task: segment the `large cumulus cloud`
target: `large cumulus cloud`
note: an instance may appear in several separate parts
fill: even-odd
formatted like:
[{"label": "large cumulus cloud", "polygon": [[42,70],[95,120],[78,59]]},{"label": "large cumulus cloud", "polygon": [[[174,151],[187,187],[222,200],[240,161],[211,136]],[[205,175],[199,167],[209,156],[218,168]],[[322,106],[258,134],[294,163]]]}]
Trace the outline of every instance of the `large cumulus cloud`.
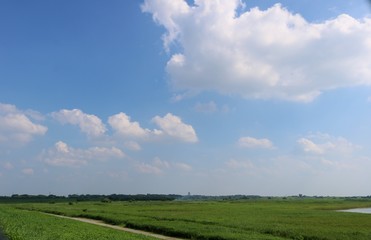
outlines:
[{"label": "large cumulus cloud", "polygon": [[326,21],[314,23],[306,21],[301,15],[292,13],[279,4],[277,4],[266,10],[254,8],[244,12],[237,12],[241,5],[239,0],[221,0],[215,1],[195,0],[194,5],[190,6],[183,0],[145,0],[142,6],[142,11],[152,14],[154,21],[164,27],[166,31],[163,38],[165,48],[170,49],[172,45],[178,44],[182,50],[172,53],[166,67],[172,87],[177,91],[188,92],[214,91],[228,95],[236,95],[248,98],[269,99],[273,98],[293,101],[310,102],[324,91],[344,87],[366,85],[371,85],[371,18],[356,19],[344,14]]}]

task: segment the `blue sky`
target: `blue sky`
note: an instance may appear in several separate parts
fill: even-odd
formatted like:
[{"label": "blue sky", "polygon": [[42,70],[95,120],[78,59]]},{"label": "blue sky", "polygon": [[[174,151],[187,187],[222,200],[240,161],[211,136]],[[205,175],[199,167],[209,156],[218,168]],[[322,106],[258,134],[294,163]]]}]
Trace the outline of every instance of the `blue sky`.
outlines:
[{"label": "blue sky", "polygon": [[0,9],[0,196],[17,193],[38,194],[60,194],[161,193],[222,195],[227,194],[292,195],[299,193],[309,195],[371,195],[367,183],[371,181],[371,124],[371,8],[368,1],[247,1],[222,0],[218,1],[149,0],[137,1],[40,1],[1,1]]}]

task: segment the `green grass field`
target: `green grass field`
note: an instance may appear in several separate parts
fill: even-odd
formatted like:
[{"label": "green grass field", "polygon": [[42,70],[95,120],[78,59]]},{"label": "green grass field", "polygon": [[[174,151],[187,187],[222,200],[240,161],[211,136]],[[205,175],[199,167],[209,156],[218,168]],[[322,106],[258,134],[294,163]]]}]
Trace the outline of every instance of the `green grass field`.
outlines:
[{"label": "green grass field", "polygon": [[95,239],[104,240],[153,240],[154,238],[123,232],[116,230],[67,219],[58,218],[41,213],[16,209],[12,207],[4,205],[0,205],[0,227],[9,238],[11,240],[91,240]]},{"label": "green grass field", "polygon": [[[371,201],[359,200],[329,199],[267,199],[263,200],[228,201],[183,202],[179,201],[167,202],[114,202],[110,203],[92,202],[64,203],[23,204],[11,205],[13,207],[46,212],[97,219],[110,223],[163,234],[191,239],[208,239],[213,240],[232,239],[236,240],[255,239],[267,240],[272,239],[335,240],[354,240],[371,239],[371,215],[363,214],[338,212],[333,210],[361,207],[371,207]],[[34,219],[21,220],[25,222],[42,221],[38,218],[46,218],[35,212]],[[116,239],[108,236],[108,238],[93,238],[96,239]],[[9,214],[16,210],[9,210]],[[57,231],[64,231],[59,227]]]}]

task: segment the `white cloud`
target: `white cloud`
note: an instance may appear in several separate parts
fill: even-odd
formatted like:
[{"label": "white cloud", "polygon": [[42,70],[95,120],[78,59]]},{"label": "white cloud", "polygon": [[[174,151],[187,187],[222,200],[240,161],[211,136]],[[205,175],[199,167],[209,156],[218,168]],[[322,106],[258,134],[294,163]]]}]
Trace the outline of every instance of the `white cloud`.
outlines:
[{"label": "white cloud", "polygon": [[121,112],[121,113],[114,115],[110,117],[109,118],[108,122],[113,129],[118,133],[121,135],[128,137],[139,138],[144,139],[142,138],[147,138],[152,134],[158,134],[158,130],[150,131],[152,130],[142,128],[138,122],[132,122],[130,117],[124,113]]},{"label": "white cloud", "polygon": [[143,12],[152,12],[154,21],[161,25],[165,26],[168,31],[163,37],[164,45],[167,50],[170,44],[174,41],[180,33],[178,23],[173,19],[181,15],[187,14],[189,11],[189,7],[185,1],[161,0],[157,1],[145,1],[141,7]]},{"label": "white cloud", "polygon": [[303,151],[307,153],[322,155],[325,154],[350,154],[356,150],[360,148],[360,147],[352,143],[346,139],[342,137],[334,137],[330,135],[321,133],[313,134],[306,137],[298,139],[297,142]]},{"label": "white cloud", "polygon": [[86,149],[78,149],[70,147],[65,143],[59,140],[54,146],[54,147],[42,152],[40,157],[42,161],[50,165],[55,166],[63,166],[76,167],[80,166],[85,165],[90,161],[94,160],[103,161],[111,159],[120,159],[125,157],[125,154],[119,149],[115,147],[108,148],[102,147],[93,147]]},{"label": "white cloud", "polygon": [[173,138],[175,138],[186,142],[190,142],[193,143],[198,141],[198,139],[195,131],[191,125],[186,124],[182,122],[181,118],[170,113],[169,113],[162,117],[157,116],[152,119],[152,121],[161,129],[163,133]]},{"label": "white cloud", "polygon": [[328,144],[324,145],[321,146],[316,144],[310,140],[306,138],[302,138],[297,141],[300,146],[301,146],[304,151],[305,152],[319,154],[323,154],[326,148],[328,148]]},{"label": "white cloud", "polygon": [[17,109],[15,105],[5,104],[0,103],[0,142],[13,144],[14,143],[26,143],[32,140],[33,137],[37,135],[44,135],[47,131],[48,127],[32,122],[25,112]]},{"label": "white cloud", "polygon": [[[195,131],[191,125],[186,124],[182,122],[181,118],[170,113],[169,113],[163,117],[158,116],[152,117],[152,122],[156,124],[160,129],[155,129],[151,130],[146,128],[142,128],[139,122],[131,121],[131,118],[126,114],[121,112],[108,118],[108,123],[117,134],[117,135],[122,137],[126,140],[125,145],[133,150],[140,150],[140,146],[136,141],[143,140],[145,141],[160,140],[164,138],[171,138],[180,140],[186,142],[197,142],[198,140]],[[135,141],[131,141],[134,139]]]},{"label": "white cloud", "polygon": [[16,107],[15,105],[7,104],[0,103],[0,112],[3,113],[18,113],[19,111]]},{"label": "white cloud", "polygon": [[33,175],[34,174],[34,170],[31,168],[24,168],[26,169],[22,169],[22,173],[26,175]]},{"label": "white cloud", "polygon": [[192,170],[192,166],[189,165],[185,163],[174,163],[173,166],[178,169],[184,171],[190,171]]},{"label": "white cloud", "polygon": [[222,0],[218,1],[196,0],[194,6],[190,6],[183,0],[145,0],[142,6],[142,12],[151,13],[155,22],[165,27],[166,31],[163,37],[164,45],[167,50],[174,42],[181,46],[182,52],[174,53],[167,64],[166,69],[169,74],[171,84],[176,90],[189,92],[214,91],[224,94],[239,95],[248,98],[255,98],[266,99],[275,98],[287,100],[307,102],[312,100],[325,91],[342,87],[365,85],[371,85],[371,69],[369,65],[371,61],[371,19],[367,18],[358,20],[344,14],[332,19],[319,23],[310,23],[298,14],[294,14],[277,4],[266,10],[255,8],[237,15],[236,10],[241,4],[239,0]]},{"label": "white cloud", "polygon": [[171,166],[169,162],[161,160],[159,157],[155,157],[153,161],[153,165],[161,169],[169,169]]},{"label": "white cloud", "polygon": [[41,121],[45,120],[45,116],[43,115],[39,112],[34,110],[29,109],[25,111],[24,110],[24,114],[32,119],[37,121]]},{"label": "white cloud", "polygon": [[153,163],[138,163],[136,166],[137,170],[142,173],[153,174],[158,175],[162,174],[166,171],[168,170],[172,170],[176,169],[182,171],[191,171],[192,167],[189,165],[185,163],[179,162],[170,162],[163,160],[162,161],[159,157],[155,157],[152,162]]},{"label": "white cloud", "polygon": [[130,150],[135,151],[137,151],[141,150],[141,146],[138,143],[134,141],[126,141],[124,144],[124,146]]},{"label": "white cloud", "polygon": [[54,112],[50,115],[54,118],[63,124],[67,124],[78,125],[81,131],[92,137],[96,137],[100,136],[104,134],[106,130],[105,126],[102,122],[101,119],[94,115],[87,114],[78,109],[69,110],[63,109],[58,112]]},{"label": "white cloud", "polygon": [[268,139],[264,138],[263,139],[259,139],[251,137],[242,137],[238,140],[238,144],[240,147],[251,148],[258,148],[269,149],[273,149],[274,147],[273,143]]}]

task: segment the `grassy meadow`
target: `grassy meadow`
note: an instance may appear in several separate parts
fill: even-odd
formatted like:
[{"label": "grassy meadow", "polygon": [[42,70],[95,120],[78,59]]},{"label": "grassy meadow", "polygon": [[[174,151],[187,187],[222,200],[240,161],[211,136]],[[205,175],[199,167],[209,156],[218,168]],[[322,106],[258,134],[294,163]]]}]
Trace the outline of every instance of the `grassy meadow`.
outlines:
[{"label": "grassy meadow", "polygon": [[11,240],[94,240],[154,240],[155,238],[132,234],[116,230],[77,221],[49,216],[43,213],[18,209],[1,203],[0,208],[0,227],[8,237]]},{"label": "grassy meadow", "polygon": [[[269,199],[234,201],[196,201],[192,202],[184,201],[144,202],[113,202],[109,203],[97,202],[44,203],[34,203],[7,205],[5,213],[1,209],[0,218],[0,225],[5,226],[5,231],[9,233],[9,226],[18,229],[17,225],[6,223],[3,219],[15,214],[24,225],[32,224],[41,228],[45,224],[50,224],[45,218],[61,223],[55,223],[54,232],[65,231],[64,224],[73,226],[80,223],[70,222],[64,219],[55,219],[51,216],[45,216],[36,211],[40,211],[78,217],[83,217],[102,220],[108,223],[159,233],[166,235],[190,239],[217,240],[229,239],[233,240],[258,239],[264,240],[275,239],[320,240],[371,239],[371,215],[366,214],[338,212],[334,210],[364,207],[371,207],[371,200],[324,199],[275,199]],[[125,239],[127,238],[102,237],[108,234],[115,234],[105,229],[100,230],[95,227],[92,234],[99,232],[101,237],[91,239]],[[33,212],[25,212],[18,209],[27,209]],[[67,238],[56,239],[80,239],[79,238]],[[26,239],[24,238],[11,238],[15,239]]]}]

